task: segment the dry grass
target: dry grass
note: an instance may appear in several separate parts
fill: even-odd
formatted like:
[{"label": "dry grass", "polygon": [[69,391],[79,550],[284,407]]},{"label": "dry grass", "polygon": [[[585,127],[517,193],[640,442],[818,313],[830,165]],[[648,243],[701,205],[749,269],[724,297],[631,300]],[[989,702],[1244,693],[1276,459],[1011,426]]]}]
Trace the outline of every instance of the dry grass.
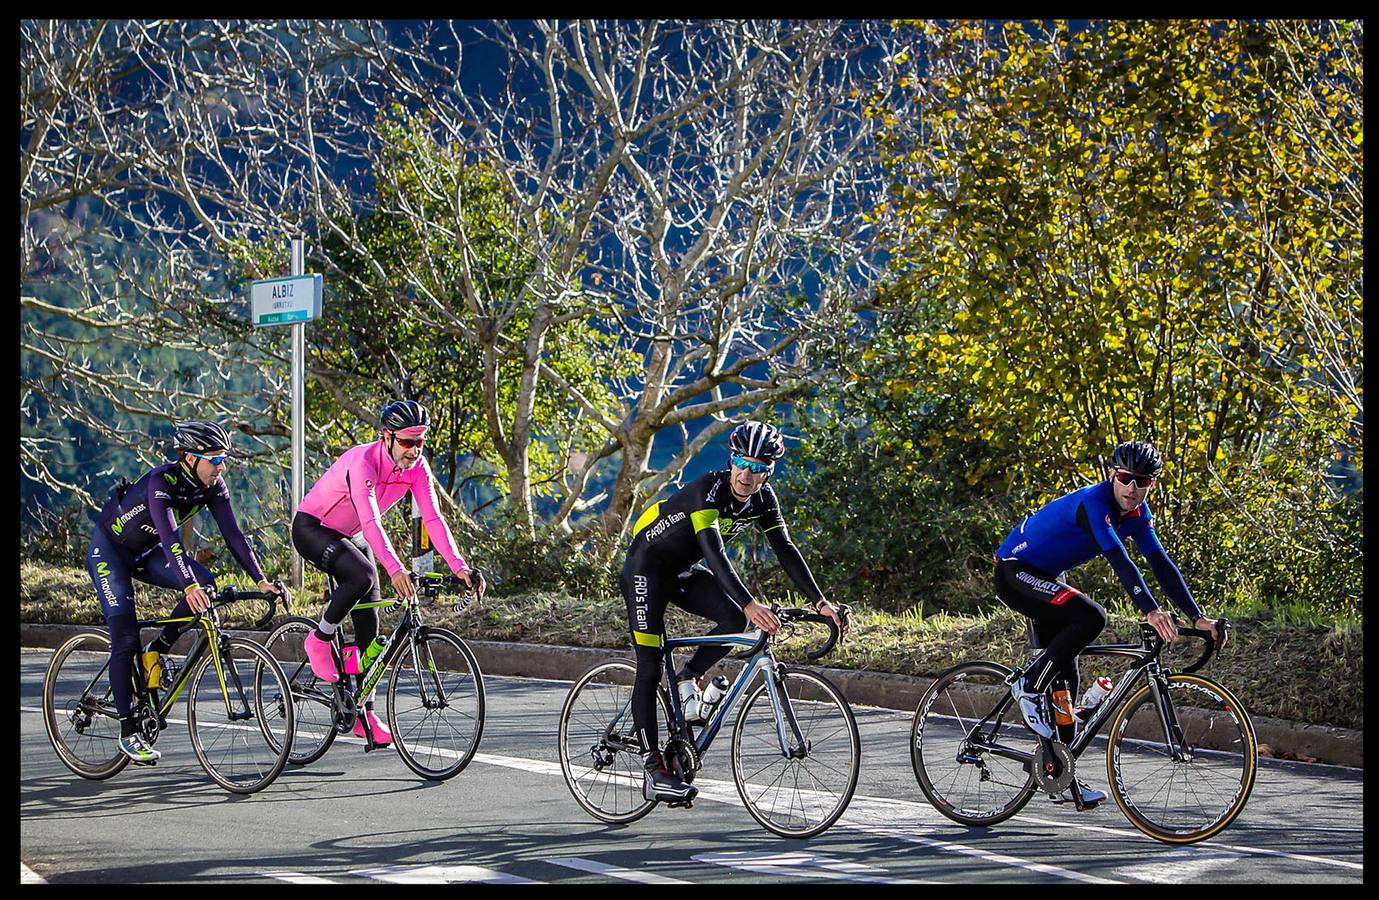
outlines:
[{"label": "dry grass", "polygon": [[[1363,729],[1363,633],[1359,630],[1292,624],[1260,618],[1239,619],[1228,653],[1212,661],[1204,672],[1232,689],[1254,715]],[[1028,651],[1024,618],[1003,607],[976,616],[903,614],[897,615],[858,610],[852,636],[826,660],[829,666],[916,675],[934,675],[963,660],[986,658],[1012,665],[1025,659]],[[625,604],[619,597],[575,597],[541,592],[490,599],[457,615],[441,605],[426,610],[427,620],[475,639],[629,649]],[[85,570],[21,563],[20,617],[23,622],[102,624],[101,613]],[[779,642],[783,659],[802,659],[802,648],[816,645],[823,632],[809,627]],[[1135,640],[1139,619],[1114,613],[1100,641]],[[688,634],[703,629],[703,621],[672,608],[667,617],[671,634]],[[1092,674],[1120,675],[1124,666],[1097,658],[1083,662],[1084,685]],[[319,615],[319,600],[299,597],[296,613]],[[1184,642],[1166,658],[1183,665],[1196,642]],[[320,577],[308,579],[306,597],[320,597]],[[153,589],[140,586],[141,603],[150,604]],[[151,616],[164,612],[167,607],[148,606],[140,613]]]}]

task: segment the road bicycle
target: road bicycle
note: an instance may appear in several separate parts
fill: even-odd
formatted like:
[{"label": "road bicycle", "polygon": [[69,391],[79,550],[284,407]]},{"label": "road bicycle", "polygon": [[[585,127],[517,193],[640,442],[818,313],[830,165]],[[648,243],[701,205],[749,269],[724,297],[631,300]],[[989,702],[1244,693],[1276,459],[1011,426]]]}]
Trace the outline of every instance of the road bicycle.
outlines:
[{"label": "road bicycle", "polygon": [[[186,716],[195,755],[211,779],[228,791],[246,795],[263,789],[280,774],[291,750],[294,710],[278,701],[287,694],[287,677],[263,646],[245,637],[232,637],[222,629],[219,610],[241,600],[267,600],[268,612],[252,628],[265,627],[276,612],[276,594],[241,590],[231,585],[217,592],[207,588],[213,602],[206,612],[186,617],[138,620],[138,628],[180,625],[179,634],[193,629],[199,633],[180,665],[171,653],[161,655],[159,685],[151,686],[142,662],[136,658],[134,668],[134,714],[144,739],[153,745],[168,725],[173,706],[186,687]],[[106,629],[94,629],[73,635],[54,652],[43,683],[42,707],[47,734],[62,763],[78,776],[94,780],[108,779],[123,770],[132,760],[119,749],[121,730],[109,677],[111,640]]]},{"label": "road bicycle", "polygon": [[[1016,815],[1039,790],[1056,798],[1073,783],[1075,764],[1105,723],[1109,723],[1106,766],[1111,795],[1129,821],[1143,833],[1167,843],[1186,844],[1208,839],[1228,826],[1241,812],[1253,788],[1257,764],[1257,742],[1250,716],[1234,694],[1212,679],[1196,674],[1218,649],[1209,631],[1179,627],[1178,634],[1204,642],[1198,659],[1177,673],[1161,663],[1159,656],[1166,645],[1151,626],[1141,622],[1138,644],[1091,645],[1079,655],[1128,658],[1130,669],[1079,730],[1070,745],[1036,736],[1024,723],[1008,688],[1024,671],[985,661],[962,663],[939,676],[920,701],[913,722],[910,747],[914,773],[925,796],[945,816],[963,824],[988,827]],[[1072,789],[1075,807],[1083,809],[1079,790]],[[1231,623],[1222,618],[1218,626],[1224,636]]]},{"label": "road bicycle", "polygon": [[[443,593],[461,589],[467,592],[452,606],[457,613],[474,598],[465,583],[453,575],[413,573],[418,592],[412,600],[397,597],[359,604],[356,608],[399,609],[403,612],[381,654],[358,675],[345,671],[343,627],[334,633],[331,644],[340,680],[333,683],[318,679],[305,655],[303,639],[318,624],[312,619],[298,616],[284,619],[264,641],[272,656],[281,662],[290,684],[296,722],[290,763],[306,766],[324,755],[338,735],[351,732],[364,711],[365,700],[390,670],[387,693],[388,721],[393,743],[406,766],[428,780],[446,780],[460,773],[472,760],[482,736],[485,710],[484,686],[479,665],[470,647],[453,631],[424,624],[420,608],[423,601],[437,602]],[[380,748],[364,716],[365,752]]]},{"label": "road bicycle", "polygon": [[[694,779],[712,742],[741,698],[731,745],[732,778],[748,811],[766,830],[783,837],[806,838],[821,834],[843,814],[856,790],[861,744],[855,717],[842,693],[820,673],[775,660],[769,634],[755,630],[741,633],[668,639],[663,643],[665,685],[658,687],[659,710],[666,740],[662,752],[668,768],[688,783]],[[559,758],[566,783],[579,804],[594,817],[608,823],[630,823],[648,814],[659,802],[643,798],[643,750],[633,724],[630,699],[637,666],[631,659],[615,659],[595,666],[575,681],[563,706],[559,726]],[[673,650],[723,644],[747,649],[736,657],[747,661],[696,735],[685,719],[673,680]],[[830,633],[826,644],[806,656],[815,661],[831,651],[839,639],[839,630],[830,618],[809,610],[772,608],[785,628],[807,622],[827,625]]]}]

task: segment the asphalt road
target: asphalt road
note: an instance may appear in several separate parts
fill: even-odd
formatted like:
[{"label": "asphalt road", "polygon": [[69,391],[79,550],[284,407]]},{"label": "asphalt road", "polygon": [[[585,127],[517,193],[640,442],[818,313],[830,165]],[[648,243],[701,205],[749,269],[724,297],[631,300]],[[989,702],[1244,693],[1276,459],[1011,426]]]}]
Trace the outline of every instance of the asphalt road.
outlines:
[{"label": "asphalt road", "polygon": [[[810,842],[779,839],[760,828],[741,805],[727,767],[727,733],[711,749],[699,778],[700,798],[689,811],[660,808],[630,826],[609,826],[592,819],[573,801],[560,774],[555,729],[568,682],[487,676],[488,716],[478,756],[466,770],[447,783],[430,783],[415,777],[391,750],[363,753],[361,740],[343,736],[323,759],[306,768],[289,767],[271,787],[251,797],[229,796],[208,780],[192,753],[183,723],[173,724],[157,744],[165,756],[155,769],[127,768],[108,782],[86,782],[61,766],[40,721],[40,687],[50,650],[21,650],[20,864],[50,883],[201,882],[397,883],[761,883],[787,881],[886,883],[1357,882],[1363,881],[1363,770],[1263,760],[1249,804],[1234,824],[1214,840],[1187,847],[1166,846],[1132,829],[1112,802],[1081,814],[1038,797],[1018,816],[991,829],[968,829],[944,819],[924,800],[909,765],[907,713],[858,707],[863,752],[859,789],[842,821]],[[1093,750],[1087,781],[1103,789],[1100,754]]]}]

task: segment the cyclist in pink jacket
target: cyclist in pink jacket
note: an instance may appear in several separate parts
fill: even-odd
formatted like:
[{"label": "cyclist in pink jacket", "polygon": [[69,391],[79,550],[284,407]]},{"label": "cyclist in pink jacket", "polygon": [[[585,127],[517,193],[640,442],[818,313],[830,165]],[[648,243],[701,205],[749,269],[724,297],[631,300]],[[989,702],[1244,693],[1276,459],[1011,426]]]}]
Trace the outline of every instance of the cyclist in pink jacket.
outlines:
[{"label": "cyclist in pink jacket", "polygon": [[[437,510],[430,468],[422,453],[430,414],[416,401],[391,402],[381,411],[381,440],[351,448],[335,461],[304,497],[292,522],[292,542],[301,555],[337,582],[316,629],[305,639],[305,651],[317,677],[330,682],[339,680],[329,641],[347,613],[351,614],[358,645],[362,653],[379,633],[377,609],[353,610],[362,599],[382,599],[375,558],[381,561],[399,595],[410,599],[417,593],[409,571],[403,566],[381,524],[382,515],[410,491],[418,505],[432,543],[456,575],[482,597],[486,586],[481,573],[469,567],[457,551],[450,531]],[[369,725],[377,744],[390,744],[391,736],[375,713],[372,694],[364,703]],[[364,736],[363,722],[355,722],[355,735]]]}]

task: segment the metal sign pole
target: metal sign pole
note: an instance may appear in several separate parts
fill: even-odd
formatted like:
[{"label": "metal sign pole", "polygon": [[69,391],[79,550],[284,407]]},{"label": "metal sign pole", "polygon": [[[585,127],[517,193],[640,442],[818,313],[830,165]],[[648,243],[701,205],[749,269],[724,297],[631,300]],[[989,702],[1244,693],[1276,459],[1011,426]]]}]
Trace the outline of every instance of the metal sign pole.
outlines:
[{"label": "metal sign pole", "polygon": [[[291,423],[292,438],[291,483],[291,515],[294,516],[304,494],[304,436],[305,424],[304,401],[304,358],[305,354],[304,337],[305,322],[298,321],[291,325],[292,337],[291,379],[292,404]],[[304,239],[291,239],[291,276],[304,276]],[[292,555],[291,588],[299,591],[303,584],[303,559],[293,549]]]}]

